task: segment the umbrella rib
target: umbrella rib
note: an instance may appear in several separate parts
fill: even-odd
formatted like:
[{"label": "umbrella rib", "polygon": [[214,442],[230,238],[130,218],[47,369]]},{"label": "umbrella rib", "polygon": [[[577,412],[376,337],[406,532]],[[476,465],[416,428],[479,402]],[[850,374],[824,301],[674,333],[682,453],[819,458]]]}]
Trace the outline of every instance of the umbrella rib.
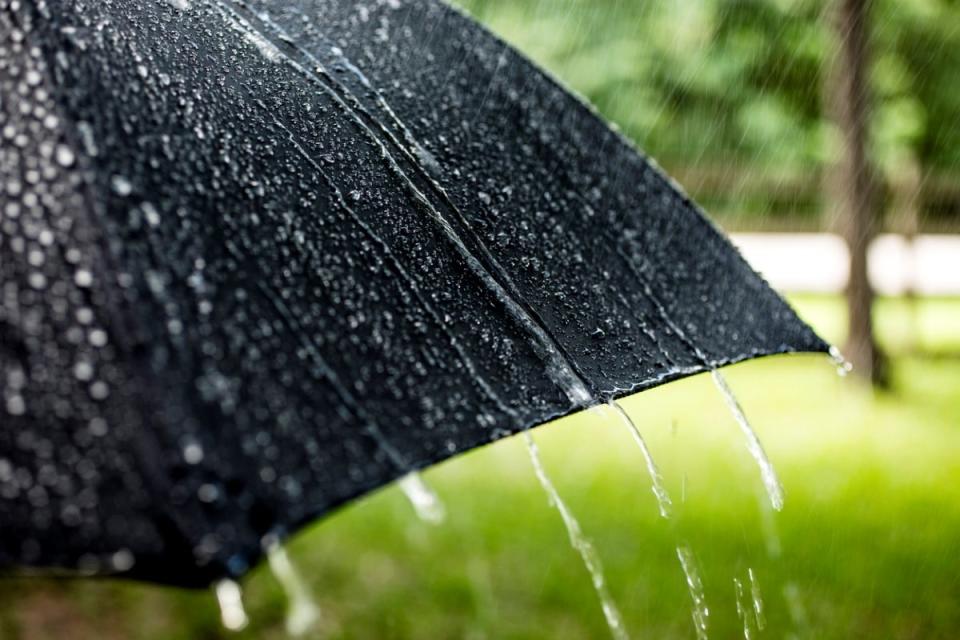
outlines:
[{"label": "umbrella rib", "polygon": [[[557,168],[551,171],[551,175],[558,175],[562,180],[569,194],[586,209],[592,210],[591,206],[582,196],[575,182],[570,176],[568,171],[562,168],[562,163],[557,163]],[[643,324],[641,331],[653,344],[670,364],[677,366],[676,362],[656,339],[652,332]],[[636,272],[633,268],[633,261],[627,256],[618,251],[617,254],[626,262],[629,269],[637,276]],[[628,308],[631,306],[619,288],[609,287],[623,301]],[[538,148],[542,152],[552,151],[551,147],[539,143]],[[644,295],[649,299],[650,295]],[[652,299],[652,303],[656,304]]]},{"label": "umbrella rib", "polygon": [[[467,265],[494,294],[508,312],[531,336],[534,349],[545,365],[548,377],[561,388],[575,405],[582,406],[594,403],[594,396],[589,390],[587,381],[560,343],[550,332],[542,318],[526,301],[517,289],[516,285],[456,207],[437,184],[433,188],[439,191],[444,203],[455,215],[462,230],[482,258],[477,257],[452,224],[404,171],[381,138],[374,134],[366,122],[361,118],[361,114],[378,123],[386,139],[403,151],[397,140],[383,128],[382,124],[362,107],[354,94],[337,82],[356,104],[356,108],[347,104],[341,96],[312,72],[278,48],[280,58],[305,77],[314,81],[353,115],[354,123],[379,147],[391,170],[409,186],[414,195],[444,232],[450,242],[455,246]],[[227,0],[212,0],[233,26],[251,30],[261,37],[266,36],[235,9],[226,4]],[[315,62],[322,71],[322,65],[311,55],[285,38],[282,43]],[[416,161],[408,158],[415,170],[425,173]],[[251,10],[240,0],[236,3],[247,13]],[[262,22],[261,16],[250,16]],[[428,184],[434,181],[426,174]]]},{"label": "umbrella rib", "polygon": [[645,297],[650,301],[657,313],[667,326],[677,337],[682,343],[686,345],[703,366],[710,370],[715,369],[716,365],[710,362],[706,355],[679,327],[669,315],[661,301],[638,268],[633,258],[623,252],[622,248],[618,247],[617,252],[625,262],[630,270],[641,285]]},{"label": "umbrella rib", "polygon": [[347,204],[340,190],[322,167],[296,139],[292,131],[287,127],[261,102],[257,101],[258,106],[271,118],[275,125],[286,133],[288,141],[302,158],[321,175],[334,194],[337,204],[361,229],[368,238],[375,243],[394,266],[414,296],[423,306],[441,328],[466,369],[471,374],[471,378],[496,405],[502,411],[515,420],[517,419],[517,414],[511,407],[507,406],[482,375],[478,373],[475,365],[460,343],[448,328],[432,304],[427,300],[411,275],[401,263],[387,243]]}]

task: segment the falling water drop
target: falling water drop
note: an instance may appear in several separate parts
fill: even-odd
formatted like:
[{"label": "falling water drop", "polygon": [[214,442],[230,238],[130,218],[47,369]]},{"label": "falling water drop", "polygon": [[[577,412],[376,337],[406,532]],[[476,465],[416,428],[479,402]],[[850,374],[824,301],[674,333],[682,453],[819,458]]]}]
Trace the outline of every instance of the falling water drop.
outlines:
[{"label": "falling water drop", "polygon": [[223,626],[230,631],[240,631],[248,625],[249,621],[243,605],[241,587],[234,581],[227,578],[216,583],[215,592],[218,602]]},{"label": "falling water drop", "polygon": [[[636,443],[639,447],[644,458],[648,472],[651,478],[652,490],[657,500],[660,515],[664,518],[670,518],[672,511],[672,501],[664,486],[663,478],[639,429],[627,413],[615,400],[611,399],[607,405],[614,413],[621,423],[627,427]],[[597,410],[604,411],[606,407],[597,406]]]},{"label": "falling water drop", "polygon": [[446,514],[444,504],[437,495],[423,480],[419,473],[411,472],[399,479],[398,484],[415,510],[418,516],[424,521],[431,524],[440,524],[445,520]]},{"label": "falling water drop", "polygon": [[707,608],[704,589],[696,564],[693,552],[689,547],[681,545],[676,550],[686,581],[687,586],[693,603],[692,616],[696,633],[698,640],[708,640],[708,623],[709,609]]},{"label": "falling water drop", "polygon": [[767,498],[763,495],[757,494],[758,508],[760,516],[760,525],[768,556],[771,558],[779,558],[782,553],[782,546],[775,517],[775,512],[772,508]]},{"label": "falling water drop", "polygon": [[765,628],[766,622],[763,610],[764,608],[760,587],[755,574],[752,568],[748,568],[748,576],[750,584],[750,591],[754,615],[757,627],[761,631]]},{"label": "falling water drop", "polygon": [[291,562],[288,555],[276,536],[271,535],[264,538],[263,545],[266,551],[269,566],[276,579],[283,589],[288,599],[288,606],[286,618],[286,631],[292,636],[301,636],[313,627],[320,619],[320,609],[315,603],[308,587]]},{"label": "falling water drop", "polygon": [[591,577],[592,582],[601,603],[602,609],[612,635],[617,640],[627,640],[628,636],[622,617],[607,588],[600,559],[593,545],[583,534],[579,524],[567,506],[560,497],[554,485],[548,476],[540,458],[538,449],[531,435],[525,432],[524,434],[529,454],[537,477],[548,497],[549,503],[558,510],[565,526],[572,546],[580,555]]},{"label": "falling water drop", "polygon": [[845,358],[840,350],[835,346],[831,346],[829,350],[829,358],[832,364],[834,365],[839,376],[844,377],[853,370],[853,365]]},{"label": "falling water drop", "polygon": [[715,384],[723,396],[727,405],[740,427],[746,439],[748,450],[760,468],[762,480],[768,494],[772,507],[779,512],[783,507],[784,499],[783,488],[772,464],[763,448],[757,435],[751,426],[731,389],[722,375],[716,370],[712,370],[712,377]]},{"label": "falling water drop", "polygon": [[751,613],[748,606],[745,601],[745,592],[742,581],[737,577],[733,577],[733,581],[735,590],[736,604],[736,608],[737,614],[741,621],[743,626],[743,634],[744,640],[751,640],[752,636]]},{"label": "falling water drop", "polygon": [[783,588],[783,593],[787,606],[789,614],[795,628],[802,637],[806,637],[809,624],[806,610],[804,606],[799,588],[797,584],[793,582],[789,582]]}]

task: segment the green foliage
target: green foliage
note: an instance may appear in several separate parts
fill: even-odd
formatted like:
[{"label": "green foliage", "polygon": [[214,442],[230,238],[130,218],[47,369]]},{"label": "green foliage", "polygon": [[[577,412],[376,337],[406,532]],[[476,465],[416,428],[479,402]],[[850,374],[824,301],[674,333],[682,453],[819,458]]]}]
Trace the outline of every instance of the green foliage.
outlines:
[{"label": "green foliage", "polygon": [[[820,210],[817,178],[836,154],[836,135],[822,110],[822,90],[836,43],[829,25],[827,0],[686,0],[679,2],[635,0],[459,0],[468,11],[584,95],[646,151],[668,168],[701,170],[685,183],[710,209],[743,209],[760,214],[780,214],[790,211],[816,216]],[[874,161],[887,181],[896,182],[906,162],[916,162],[927,172],[953,174],[960,168],[960,3],[950,0],[876,0],[872,14],[872,144]],[[721,186],[708,188],[696,176],[704,170],[719,172]],[[799,180],[806,185],[806,194],[782,194],[779,187]]]}]

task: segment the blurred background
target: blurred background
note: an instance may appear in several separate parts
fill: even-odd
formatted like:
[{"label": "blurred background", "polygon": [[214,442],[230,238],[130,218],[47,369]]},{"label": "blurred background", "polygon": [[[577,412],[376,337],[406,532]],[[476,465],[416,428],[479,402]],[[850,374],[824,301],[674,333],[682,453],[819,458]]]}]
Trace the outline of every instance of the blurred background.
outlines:
[{"label": "blurred background", "polygon": [[[773,513],[741,434],[712,384],[700,375],[623,401],[645,435],[677,508],[673,521],[660,519],[641,456],[622,427],[591,414],[570,417],[536,431],[546,467],[603,559],[611,591],[634,637],[695,638],[690,597],[675,549],[688,545],[702,576],[712,638],[954,638],[960,635],[960,5],[955,0],[460,0],[463,8],[578,92],[673,176],[736,241],[747,257],[824,337],[843,348],[856,374],[843,379],[823,356],[778,357],[734,366],[727,377],[763,441],[787,491],[785,509]],[[424,474],[446,504],[447,521],[436,527],[419,521],[396,487],[381,491],[302,531],[289,548],[323,612],[313,636],[335,638],[606,638],[609,634],[587,573],[536,481],[521,439],[509,439],[448,462]],[[0,582],[0,638],[215,638],[224,634],[212,595],[110,581],[74,582],[22,579]],[[284,597],[263,566],[244,585],[252,625],[238,637],[284,637]]]}]

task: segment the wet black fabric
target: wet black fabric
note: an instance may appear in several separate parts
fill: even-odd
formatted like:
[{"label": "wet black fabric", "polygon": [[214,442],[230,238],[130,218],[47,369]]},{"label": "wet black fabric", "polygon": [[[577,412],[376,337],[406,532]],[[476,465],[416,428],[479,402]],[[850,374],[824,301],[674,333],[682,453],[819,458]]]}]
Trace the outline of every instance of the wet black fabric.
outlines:
[{"label": "wet black fabric", "polygon": [[747,265],[716,228],[656,167],[562,87],[459,12],[432,0],[97,0],[0,1],[0,567],[57,567],[192,586],[243,573],[258,559],[264,534],[287,535],[302,524],[401,475],[596,402],[750,357],[794,351],[824,351],[827,347]]}]

